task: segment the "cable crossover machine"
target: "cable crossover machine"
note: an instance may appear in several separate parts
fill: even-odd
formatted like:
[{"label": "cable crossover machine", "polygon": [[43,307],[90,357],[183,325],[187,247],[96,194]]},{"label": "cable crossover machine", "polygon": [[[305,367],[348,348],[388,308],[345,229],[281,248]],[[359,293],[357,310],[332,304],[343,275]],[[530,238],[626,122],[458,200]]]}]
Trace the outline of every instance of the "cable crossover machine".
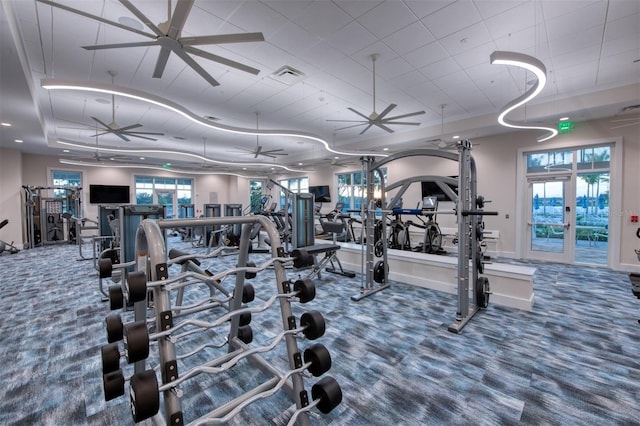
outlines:
[{"label": "cable crossover machine", "polygon": [[[464,140],[457,143],[458,153],[426,149],[412,150],[395,154],[381,159],[369,156],[360,158],[367,177],[366,185],[367,203],[363,203],[361,211],[366,239],[362,254],[365,271],[362,275],[363,280],[359,294],[352,296],[352,300],[357,301],[389,287],[388,279],[387,232],[386,216],[393,212],[392,207],[397,205],[411,183],[427,179],[436,183],[447,196],[456,203],[453,211],[431,211],[430,214],[454,214],[457,218],[458,228],[457,307],[456,318],[448,327],[449,331],[459,333],[478,310],[488,306],[490,288],[488,278],[480,275],[484,269],[483,257],[480,244],[483,237],[482,217],[486,215],[497,215],[497,212],[484,211],[484,198],[477,195],[477,174],[475,162],[471,155],[472,145],[470,141]],[[438,157],[458,162],[457,194],[452,188],[457,185],[443,177],[423,176],[406,179],[390,185],[386,189],[381,169],[385,165],[399,159],[414,156]],[[381,186],[382,202],[381,219],[376,226],[376,203],[374,199],[374,179],[377,174]],[[374,254],[380,254],[380,244],[376,239],[376,227],[381,227],[381,237],[377,239],[382,241],[382,259],[374,263]],[[386,203],[385,191],[399,188],[393,198]]]}]

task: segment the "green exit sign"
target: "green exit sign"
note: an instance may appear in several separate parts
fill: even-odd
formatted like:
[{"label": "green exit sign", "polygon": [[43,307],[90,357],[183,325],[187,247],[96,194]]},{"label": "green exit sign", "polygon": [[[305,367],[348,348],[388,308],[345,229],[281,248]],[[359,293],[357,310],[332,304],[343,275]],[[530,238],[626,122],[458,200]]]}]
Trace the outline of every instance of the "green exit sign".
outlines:
[{"label": "green exit sign", "polygon": [[559,132],[562,133],[571,132],[569,131],[573,130],[574,126],[573,122],[569,121],[563,121],[558,123],[557,127]]}]

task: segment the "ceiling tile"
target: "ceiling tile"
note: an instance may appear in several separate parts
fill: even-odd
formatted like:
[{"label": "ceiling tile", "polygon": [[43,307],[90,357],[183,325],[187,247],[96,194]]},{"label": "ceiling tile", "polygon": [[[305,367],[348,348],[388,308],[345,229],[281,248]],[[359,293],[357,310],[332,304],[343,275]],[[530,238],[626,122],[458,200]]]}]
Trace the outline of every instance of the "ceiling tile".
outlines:
[{"label": "ceiling tile", "polygon": [[597,27],[603,27],[603,20],[606,15],[606,2],[597,2],[589,4],[581,4],[581,7],[573,9],[570,13],[564,14],[553,14],[555,9],[549,10],[549,4],[543,3],[545,14],[549,12],[551,17],[545,20],[544,29],[550,40],[556,39],[576,33],[588,28]]},{"label": "ceiling tile", "polygon": [[440,42],[451,56],[467,51],[472,51],[477,47],[486,44],[492,40],[492,39],[483,22],[479,22],[448,36],[441,38]]},{"label": "ceiling tile", "polygon": [[433,1],[417,0],[404,0],[404,2],[407,6],[418,18],[422,18],[439,10],[455,2],[457,0],[437,0]]},{"label": "ceiling tile", "polygon": [[382,1],[368,0],[365,1],[361,0],[332,0],[335,4],[346,12],[352,17],[356,18],[362,15],[382,3]]},{"label": "ceiling tile", "polygon": [[420,21],[416,21],[386,37],[383,41],[386,44],[398,54],[403,54],[436,40]]},{"label": "ceiling tile", "polygon": [[444,37],[481,21],[481,18],[474,4],[471,0],[459,0],[421,19],[421,20],[437,39]]},{"label": "ceiling tile", "polygon": [[439,42],[433,42],[414,50],[404,55],[405,60],[415,67],[417,68],[421,68],[425,66],[439,61],[450,56],[445,50]]},{"label": "ceiling tile", "polygon": [[347,55],[351,55],[376,42],[376,37],[359,23],[354,21],[342,28],[333,35],[327,38],[326,42],[330,45],[339,50]]},{"label": "ceiling tile", "polygon": [[[496,15],[486,18],[484,22],[488,30],[494,39],[505,37],[521,32],[530,27],[535,27],[536,23],[534,7],[535,3],[527,2],[516,6]],[[478,4],[491,3],[489,2],[478,2]]]},{"label": "ceiling tile", "polygon": [[507,0],[475,0],[474,3],[480,14],[483,19],[487,20],[487,19],[503,13],[506,11],[527,3],[528,2],[523,1]]},{"label": "ceiling tile", "polygon": [[377,6],[357,19],[362,25],[379,38],[383,38],[403,28],[417,20],[415,16],[402,2],[396,1],[387,1]]},{"label": "ceiling tile", "polygon": [[321,41],[321,39],[309,33],[294,23],[289,22],[283,26],[276,32],[272,35],[270,41],[285,51],[290,54],[295,55],[302,51],[307,49]]},{"label": "ceiling tile", "polygon": [[334,33],[354,19],[333,3],[329,1],[314,1],[307,7],[297,13],[295,17],[297,25],[314,35],[320,37],[326,37]]},{"label": "ceiling tile", "polygon": [[434,63],[425,66],[420,68],[420,72],[429,79],[433,80],[446,75],[460,71],[461,69],[457,62],[454,59],[449,57]]}]

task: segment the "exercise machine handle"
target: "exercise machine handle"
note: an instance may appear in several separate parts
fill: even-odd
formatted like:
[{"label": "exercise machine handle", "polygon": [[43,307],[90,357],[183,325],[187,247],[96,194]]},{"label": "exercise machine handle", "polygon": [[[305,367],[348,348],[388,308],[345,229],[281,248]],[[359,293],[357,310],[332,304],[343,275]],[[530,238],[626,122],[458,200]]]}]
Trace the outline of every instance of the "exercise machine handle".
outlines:
[{"label": "exercise machine handle", "polygon": [[473,210],[464,210],[461,212],[462,216],[497,216],[499,213],[497,211],[493,211]]}]

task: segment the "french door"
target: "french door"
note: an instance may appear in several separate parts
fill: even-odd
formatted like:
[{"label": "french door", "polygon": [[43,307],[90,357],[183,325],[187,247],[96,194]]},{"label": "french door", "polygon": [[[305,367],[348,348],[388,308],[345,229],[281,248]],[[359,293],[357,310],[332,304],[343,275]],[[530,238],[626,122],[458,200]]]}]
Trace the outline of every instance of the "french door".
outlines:
[{"label": "french door", "polygon": [[571,174],[540,177],[528,179],[528,209],[526,258],[567,263],[572,263],[574,256],[574,247],[572,243],[575,237],[574,215],[572,207],[575,199],[572,182]]}]

